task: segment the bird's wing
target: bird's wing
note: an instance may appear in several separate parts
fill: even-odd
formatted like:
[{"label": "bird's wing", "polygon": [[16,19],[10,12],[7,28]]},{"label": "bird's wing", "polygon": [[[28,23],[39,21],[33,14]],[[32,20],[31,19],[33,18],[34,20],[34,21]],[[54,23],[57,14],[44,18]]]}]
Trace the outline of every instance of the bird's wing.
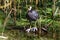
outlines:
[{"label": "bird's wing", "polygon": [[38,18],[38,14],[37,11],[32,11],[34,17],[37,18]]},{"label": "bird's wing", "polygon": [[33,10],[32,12],[28,12],[28,15],[30,18],[35,20],[38,19],[38,13],[37,12]]}]

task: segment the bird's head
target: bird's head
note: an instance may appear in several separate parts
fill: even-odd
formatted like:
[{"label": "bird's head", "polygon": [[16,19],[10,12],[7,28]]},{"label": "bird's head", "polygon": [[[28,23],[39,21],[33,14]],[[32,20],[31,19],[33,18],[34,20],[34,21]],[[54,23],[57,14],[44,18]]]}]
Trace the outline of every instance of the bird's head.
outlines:
[{"label": "bird's head", "polygon": [[32,10],[32,6],[29,6],[28,11],[31,11]]}]

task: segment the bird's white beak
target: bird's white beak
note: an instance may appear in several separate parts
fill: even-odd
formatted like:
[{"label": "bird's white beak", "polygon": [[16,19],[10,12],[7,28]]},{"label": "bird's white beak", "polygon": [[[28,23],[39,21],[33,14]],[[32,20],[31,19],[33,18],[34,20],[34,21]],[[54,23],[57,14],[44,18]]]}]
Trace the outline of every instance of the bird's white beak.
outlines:
[{"label": "bird's white beak", "polygon": [[31,10],[32,8],[32,6],[30,6],[28,10]]}]

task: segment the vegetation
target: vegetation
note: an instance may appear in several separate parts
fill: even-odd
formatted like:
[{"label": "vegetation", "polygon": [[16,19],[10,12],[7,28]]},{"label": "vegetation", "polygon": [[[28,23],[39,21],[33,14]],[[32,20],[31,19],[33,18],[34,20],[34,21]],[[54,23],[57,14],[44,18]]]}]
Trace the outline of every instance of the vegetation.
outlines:
[{"label": "vegetation", "polygon": [[[12,4],[10,4],[9,6],[4,6],[6,4],[7,5],[9,2],[8,3],[5,3],[3,4],[3,3],[1,3],[2,2],[2,0],[0,0],[0,35],[1,35],[2,31],[4,32],[4,36],[8,36],[8,39],[7,40],[60,40],[60,0],[30,0],[28,1],[28,0],[13,0],[14,1],[10,0],[10,3],[12,1]],[[27,11],[29,6],[32,6],[34,10],[35,9],[36,11],[38,11],[39,15],[40,18],[37,20],[36,27],[43,27],[44,26],[48,27],[48,34],[43,36],[42,38],[41,34],[39,35],[39,38],[38,35],[37,36],[34,36],[35,34],[32,34],[30,33],[29,35],[27,33],[25,33],[23,31],[22,32],[20,30],[14,30],[14,29],[9,30],[7,28],[12,28],[13,25],[15,27],[15,26],[18,27],[19,26],[19,27],[26,27],[27,25],[30,25],[29,21],[27,20],[26,15],[27,14]],[[31,26],[35,26],[34,21],[33,21]],[[9,15],[10,11],[11,11],[11,14]],[[10,16],[7,18],[8,15]],[[3,29],[5,27],[5,29]],[[5,20],[6,19],[6,21]],[[5,1],[4,1],[5,2]],[[12,10],[12,11],[11,10]],[[6,21],[7,21],[7,22]],[[6,23],[5,23],[6,22]],[[4,23],[5,23],[5,24]],[[11,25],[11,26],[10,26]],[[3,29],[3,30],[2,29]],[[4,31],[3,30],[4,30]]]}]

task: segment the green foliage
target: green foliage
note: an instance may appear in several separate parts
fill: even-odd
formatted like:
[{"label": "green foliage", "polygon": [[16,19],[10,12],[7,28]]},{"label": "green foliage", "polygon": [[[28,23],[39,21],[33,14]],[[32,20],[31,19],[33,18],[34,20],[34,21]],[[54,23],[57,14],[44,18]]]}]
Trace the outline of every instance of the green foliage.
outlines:
[{"label": "green foliage", "polygon": [[16,21],[16,25],[23,26],[28,25],[29,24],[28,20],[24,19],[19,20],[21,21]]},{"label": "green foliage", "polygon": [[0,32],[2,32],[3,26],[3,21],[4,20],[0,19]]},{"label": "green foliage", "polygon": [[51,13],[52,11],[52,9],[50,8],[46,8],[46,12],[48,13]]},{"label": "green foliage", "polygon": [[60,7],[60,2],[59,0],[56,4],[56,6]]}]

